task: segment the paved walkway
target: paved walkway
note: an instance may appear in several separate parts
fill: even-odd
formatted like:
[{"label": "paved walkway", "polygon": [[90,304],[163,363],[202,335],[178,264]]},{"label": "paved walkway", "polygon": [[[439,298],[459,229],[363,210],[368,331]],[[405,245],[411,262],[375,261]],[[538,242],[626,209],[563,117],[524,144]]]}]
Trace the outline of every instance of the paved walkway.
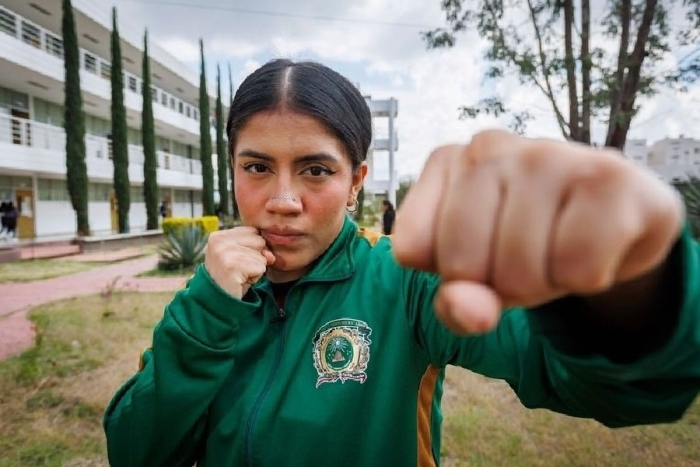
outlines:
[{"label": "paved walkway", "polygon": [[87,271],[46,280],[24,283],[0,284],[0,357],[0,361],[18,354],[34,345],[35,332],[32,324],[27,317],[28,310],[45,303],[77,296],[96,294],[110,289],[145,292],[161,292],[176,291],[184,285],[184,279],[179,277],[159,278],[136,278],[138,274],[155,268],[157,261],[156,256],[126,261],[102,267],[97,267]]}]

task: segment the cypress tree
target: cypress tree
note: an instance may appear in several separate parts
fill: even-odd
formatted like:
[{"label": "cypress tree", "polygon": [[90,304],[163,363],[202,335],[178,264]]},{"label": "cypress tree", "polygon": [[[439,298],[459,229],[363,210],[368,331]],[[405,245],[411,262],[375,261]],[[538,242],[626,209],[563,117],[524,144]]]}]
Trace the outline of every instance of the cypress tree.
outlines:
[{"label": "cypress tree", "polygon": [[117,23],[117,13],[114,6],[112,11],[111,58],[112,62],[111,77],[111,104],[112,148],[114,172],[113,182],[117,203],[118,229],[119,233],[129,233],[130,186],[128,168],[129,163],[128,156],[128,143],[126,113],[124,102],[124,92],[123,73],[120,40]]},{"label": "cypress tree", "polygon": [[358,193],[357,200],[357,209],[354,215],[356,221],[359,222],[363,221],[364,214],[363,212],[365,196],[364,185],[363,185]]},{"label": "cypress tree", "polygon": [[144,153],[144,163],[143,167],[144,173],[144,197],[146,206],[147,222],[147,230],[153,230],[158,229],[159,203],[159,191],[157,179],[157,160],[155,140],[154,122],[151,89],[151,83],[150,62],[148,50],[148,30],[144,35],[144,49],[142,67],[142,77],[143,81],[142,94],[142,141]]},{"label": "cypress tree", "polygon": [[207,92],[206,81],[205,64],[203,48],[203,42],[200,38],[201,71],[200,76],[199,109],[200,111],[200,155],[201,159],[203,186],[202,195],[203,215],[214,215],[215,211],[214,206],[213,183],[212,147],[210,123],[209,97]]},{"label": "cypress tree", "polygon": [[66,170],[67,186],[72,206],[76,214],[77,236],[90,236],[88,213],[88,178],[86,161],[85,138],[85,128],[79,71],[80,67],[80,57],[78,45],[77,34],[72,5],[70,0],[63,0],[62,29],[64,53],[65,81],[65,110],[64,123],[66,135]]},{"label": "cypress tree", "polygon": [[[238,209],[237,204],[235,196],[232,160],[228,157],[231,180],[231,190],[232,210],[232,214],[234,218],[238,218]],[[230,98],[229,107],[230,110],[233,100],[234,96],[233,89],[234,91],[233,82],[230,62],[228,64],[229,86],[229,94]],[[230,135],[226,135],[228,141]]]},{"label": "cypress tree", "polygon": [[215,113],[216,123],[216,141],[218,168],[218,186],[220,197],[220,205],[224,214],[229,215],[228,173],[229,169],[228,154],[226,143],[224,139],[224,118],[221,91],[220,68],[217,64],[217,97]]}]

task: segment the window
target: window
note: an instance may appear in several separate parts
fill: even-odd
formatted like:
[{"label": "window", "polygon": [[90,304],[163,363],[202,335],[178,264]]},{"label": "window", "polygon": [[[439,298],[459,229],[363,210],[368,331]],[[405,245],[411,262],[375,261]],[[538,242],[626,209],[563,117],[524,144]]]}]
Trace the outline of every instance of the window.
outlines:
[{"label": "window", "polygon": [[195,109],[193,109],[193,118],[198,121],[199,119],[198,115],[198,111]]},{"label": "window", "polygon": [[60,38],[47,34],[45,35],[46,41],[45,48],[48,53],[55,56],[59,58],[63,58],[63,42]]},{"label": "window", "polygon": [[142,186],[132,186],[130,192],[130,200],[132,203],[143,202],[145,201],[144,197],[143,188]]},{"label": "window", "polygon": [[138,87],[137,80],[134,76],[129,76],[128,79],[128,88],[133,92],[137,92]]},{"label": "window", "polygon": [[151,87],[151,95],[152,101],[157,103],[158,101],[158,90],[156,87],[152,86]]},{"label": "window", "polygon": [[176,103],[175,98],[171,97],[170,98],[170,108],[173,110],[177,109],[176,108]]},{"label": "window", "polygon": [[66,180],[37,179],[38,187],[39,191],[38,195],[38,199],[44,201],[66,201],[70,200],[66,182]]},{"label": "window", "polygon": [[168,97],[166,93],[162,92],[161,95],[161,103],[162,105],[167,107],[168,103]]},{"label": "window", "polygon": [[0,9],[0,31],[8,34],[16,38],[17,33],[16,20],[16,16],[9,12],[3,9]]},{"label": "window", "polygon": [[190,195],[189,191],[183,190],[174,190],[174,202],[177,203],[190,203]]},{"label": "window", "polygon": [[110,184],[98,183],[90,183],[88,193],[88,200],[91,201],[104,202],[109,201],[111,190],[112,192],[112,187]]},{"label": "window", "polygon": [[111,79],[111,65],[105,62],[100,62],[101,74],[102,78],[109,80]]},{"label": "window", "polygon": [[186,106],[186,115],[189,119],[190,117],[191,108],[190,106]]},{"label": "window", "polygon": [[178,104],[178,109],[179,113],[183,114],[184,112],[184,106],[182,101],[179,101]]},{"label": "window", "polygon": [[92,73],[97,74],[97,58],[89,53],[85,53],[84,56],[84,69]]},{"label": "window", "polygon": [[22,33],[21,35],[22,41],[37,48],[41,48],[41,34],[39,28],[29,23],[22,21]]}]

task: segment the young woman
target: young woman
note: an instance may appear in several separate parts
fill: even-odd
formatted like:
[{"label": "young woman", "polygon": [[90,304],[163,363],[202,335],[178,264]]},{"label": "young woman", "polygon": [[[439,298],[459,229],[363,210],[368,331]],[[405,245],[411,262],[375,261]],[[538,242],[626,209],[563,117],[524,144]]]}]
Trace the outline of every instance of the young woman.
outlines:
[{"label": "young woman", "polygon": [[275,60],[260,68],[243,81],[233,101],[227,125],[237,200],[244,226],[210,234],[205,260],[185,289],[176,294],[154,331],[152,348],[144,352],[139,371],[116,393],[105,414],[104,424],[111,466],[385,466],[438,466],[440,458],[441,399],[444,368],[451,363],[508,382],[526,407],[541,407],[617,426],[678,420],[697,394],[700,383],[700,248],[682,228],[684,211],[673,189],[614,153],[572,144],[525,139],[498,130],[479,134],[468,144],[437,148],[399,211],[392,239],[360,229],[348,218],[368,169],[364,159],[371,141],[371,114],[361,94],[342,76],[319,64]]}]

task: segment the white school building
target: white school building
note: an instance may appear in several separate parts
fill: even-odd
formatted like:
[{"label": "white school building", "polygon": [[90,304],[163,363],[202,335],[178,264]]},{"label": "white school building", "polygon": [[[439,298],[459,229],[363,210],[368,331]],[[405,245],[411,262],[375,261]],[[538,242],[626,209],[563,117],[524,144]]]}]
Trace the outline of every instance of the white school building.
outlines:
[{"label": "white school building", "polygon": [[[64,108],[64,69],[61,24],[63,3],[59,0],[0,0],[0,200],[13,200],[21,210],[18,226],[18,237],[27,239],[75,235],[76,221],[66,186],[65,133],[63,128]],[[202,214],[201,192],[202,184],[199,139],[199,70],[189,67],[164,50],[151,38],[149,45],[158,166],[157,173],[161,201],[167,201],[173,216],[197,216]],[[110,143],[111,66],[110,62],[111,4],[105,0],[72,0],[80,51],[80,74],[85,116],[86,138],[86,158],[89,180],[89,220],[92,233],[96,235],[116,232],[117,225]],[[133,233],[146,228],[146,213],[143,195],[143,152],[141,136],[141,99],[143,30],[130,27],[120,16],[119,27],[123,62],[129,148],[129,176],[132,187],[129,222]],[[367,99],[374,114],[380,118],[389,117],[389,132],[373,142],[377,151],[389,151],[391,180],[376,180],[371,166],[366,188],[369,193],[389,193],[396,187],[394,157],[397,141],[393,120],[397,112],[397,102],[393,99],[374,101]],[[216,89],[209,85],[212,145],[216,143],[213,119]],[[216,190],[216,155],[212,155]],[[370,154],[370,165],[375,158]]]}]

